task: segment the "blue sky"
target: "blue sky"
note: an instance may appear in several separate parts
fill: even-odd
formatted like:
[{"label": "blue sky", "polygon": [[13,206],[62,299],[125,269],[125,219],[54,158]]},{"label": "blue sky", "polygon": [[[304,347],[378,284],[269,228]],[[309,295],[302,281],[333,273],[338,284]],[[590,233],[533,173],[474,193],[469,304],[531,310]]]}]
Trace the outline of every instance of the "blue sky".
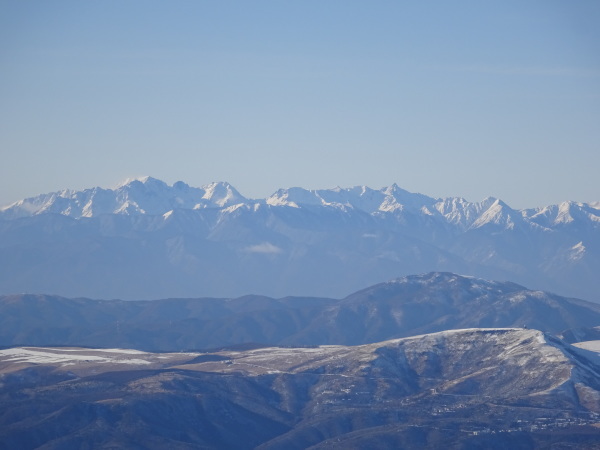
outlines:
[{"label": "blue sky", "polygon": [[324,188],[365,184],[377,188],[395,183],[408,190],[434,196],[462,196],[474,202],[492,194],[517,208],[540,206],[565,200],[600,201],[600,11],[599,1],[370,1],[101,1],[56,1],[0,0],[0,204],[63,188],[108,187],[130,176],[150,175],[171,183],[180,179],[196,187],[213,181],[229,181],[248,197],[266,197],[280,187]]}]

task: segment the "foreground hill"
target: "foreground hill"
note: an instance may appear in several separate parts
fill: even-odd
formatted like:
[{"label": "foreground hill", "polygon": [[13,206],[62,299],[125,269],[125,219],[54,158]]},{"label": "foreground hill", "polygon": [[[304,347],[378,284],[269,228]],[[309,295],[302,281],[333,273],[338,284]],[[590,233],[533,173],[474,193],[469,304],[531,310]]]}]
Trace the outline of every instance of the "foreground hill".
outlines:
[{"label": "foreground hill", "polygon": [[340,448],[599,448],[600,440],[596,426],[600,424],[600,355],[575,348],[537,330],[509,329],[470,329],[444,332],[353,347],[274,348],[206,353],[154,354],[128,350],[102,350],[70,348],[15,348],[0,350],[0,448],[80,448],[84,445],[107,448],[256,448],[275,449]]},{"label": "foreground hill", "polygon": [[362,290],[342,299],[288,297],[279,299],[257,296],[248,296],[231,299],[172,299],[148,301],[135,301],[72,299],[45,295],[16,295],[0,297],[0,345],[57,345],[134,348],[151,351],[171,351],[218,348],[226,346],[251,343],[267,345],[321,345],[326,344],[355,345],[451,329],[478,327],[529,327],[555,334],[565,332],[571,342],[588,339],[590,333],[582,333],[581,329],[592,329],[600,325],[600,305],[576,299],[569,299],[545,292],[529,290],[514,283],[490,281],[448,273],[430,273],[403,277]]},{"label": "foreground hill", "polygon": [[364,186],[324,190],[282,189],[265,199],[247,199],[227,183],[213,183],[197,189],[181,182],[171,185],[149,177],[127,182],[114,189],[93,188],[82,191],[62,191],[22,200],[0,210],[0,293],[33,292],[99,298],[152,299],[170,296],[237,296],[247,293],[270,295],[323,295],[336,297],[397,275],[432,271],[450,271],[497,279],[508,279],[536,288],[599,302],[596,278],[600,264],[600,211],[597,204],[567,202],[536,209],[515,210],[500,200],[491,197],[475,203],[461,198],[435,198],[408,192],[395,185],[376,190]]}]

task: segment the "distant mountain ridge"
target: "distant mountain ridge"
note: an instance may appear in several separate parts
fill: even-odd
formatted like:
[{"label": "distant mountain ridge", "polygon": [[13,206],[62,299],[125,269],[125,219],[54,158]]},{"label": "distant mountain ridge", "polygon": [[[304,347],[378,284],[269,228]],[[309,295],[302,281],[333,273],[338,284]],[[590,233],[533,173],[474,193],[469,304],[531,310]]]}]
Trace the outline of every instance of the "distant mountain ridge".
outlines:
[{"label": "distant mountain ridge", "polygon": [[500,224],[511,227],[521,218],[546,228],[583,219],[600,223],[600,202],[588,203],[566,201],[556,205],[515,211],[499,199],[489,197],[479,202],[471,202],[459,197],[435,198],[406,191],[395,184],[376,190],[366,186],[310,190],[299,187],[278,190],[267,199],[250,199],[243,196],[228,182],[214,182],[198,188],[179,181],[171,185],[149,176],[125,180],[114,189],[97,187],[80,191],[63,190],[21,200],[0,209],[0,218],[11,219],[49,213],[59,214],[75,218],[92,217],[104,214],[118,214],[133,215],[138,214],[163,215],[175,209],[227,208],[242,204],[248,205],[263,204],[294,207],[325,206],[340,208],[350,208],[371,214],[379,212],[392,212],[398,210],[415,210],[424,214],[443,218],[449,223],[465,228],[476,228],[489,223]]},{"label": "distant mountain ridge", "polygon": [[278,190],[267,199],[250,199],[243,196],[228,182],[214,182],[197,188],[180,181],[170,185],[151,176],[126,180],[113,190],[97,187],[80,191],[65,190],[41,195],[21,200],[0,209],[0,218],[6,220],[51,213],[76,218],[89,218],[107,214],[139,215],[164,215],[176,209],[193,210],[208,208],[226,209],[238,205],[265,205],[304,208],[317,206],[356,210],[372,214],[408,210],[430,216],[464,230],[477,228],[490,224],[511,228],[522,222],[548,229],[578,221],[588,222],[600,226],[600,202],[586,203],[566,201],[556,205],[520,210],[514,210],[501,200],[489,197],[479,202],[470,202],[461,197],[434,198],[421,194],[410,193],[394,184],[377,190],[364,186],[341,188],[310,190],[298,187]]},{"label": "distant mountain ridge", "polygon": [[98,187],[81,191],[65,190],[41,195],[16,202],[0,210],[0,216],[11,219],[49,213],[59,214],[74,218],[91,217],[106,214],[117,214],[134,215],[138,214],[161,215],[175,209],[197,209],[211,207],[221,208],[248,201],[237,190],[227,183],[212,183],[199,188],[194,188],[182,182],[177,182],[170,186],[160,180],[148,176],[127,180],[114,189],[106,189]]},{"label": "distant mountain ridge", "polygon": [[568,332],[571,342],[584,329],[600,326],[600,305],[576,299],[570,299],[544,292],[529,290],[514,283],[490,281],[448,273],[430,273],[403,277],[369,287],[341,299],[284,297],[280,299],[258,296],[247,296],[229,299],[169,299],[149,301],[135,301],[71,299],[45,295],[22,295],[0,296],[0,346],[29,345],[50,345],[131,348],[150,351],[199,350],[253,343],[264,345],[357,345],[453,329],[470,328],[528,327],[555,334]]},{"label": "distant mountain ridge", "polygon": [[476,203],[460,198],[435,198],[408,192],[395,185],[376,190],[365,186],[316,190],[299,188],[281,189],[266,199],[247,199],[228,183],[218,182],[196,188],[179,181],[171,186],[150,176],[126,181],[115,189],[92,188],[81,191],[62,191],[25,199],[0,209],[0,265],[8,269],[0,274],[0,292],[51,292],[68,296],[139,299],[175,296],[235,296],[250,292],[273,296],[289,295],[340,296],[364,286],[403,274],[432,271],[452,271],[487,278],[513,280],[528,286],[600,302],[595,280],[600,266],[600,210],[597,203],[568,202],[534,209],[516,210],[492,196]]}]

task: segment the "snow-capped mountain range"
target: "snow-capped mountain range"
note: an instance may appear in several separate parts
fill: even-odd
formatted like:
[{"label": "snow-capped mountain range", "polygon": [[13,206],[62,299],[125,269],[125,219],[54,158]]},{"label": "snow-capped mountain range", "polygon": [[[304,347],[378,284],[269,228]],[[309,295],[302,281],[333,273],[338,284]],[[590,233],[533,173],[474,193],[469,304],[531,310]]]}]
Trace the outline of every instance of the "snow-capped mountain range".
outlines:
[{"label": "snow-capped mountain range", "polygon": [[278,190],[267,199],[250,199],[243,196],[228,182],[214,182],[197,188],[180,181],[171,185],[152,177],[147,176],[133,179],[128,179],[113,189],[97,187],[80,191],[64,190],[21,200],[0,209],[0,219],[12,219],[48,213],[59,214],[74,218],[91,217],[108,214],[134,215],[138,214],[163,215],[177,209],[194,210],[209,208],[227,208],[238,205],[249,206],[261,205],[293,207],[297,208],[324,207],[365,212],[369,214],[401,212],[409,212],[431,217],[453,225],[463,230],[477,228],[490,224],[513,228],[521,221],[548,229],[578,220],[587,221],[600,225],[600,202],[582,203],[569,201],[545,207],[521,210],[514,210],[502,201],[493,197],[488,197],[479,202],[470,202],[461,197],[434,198],[400,189],[396,184],[377,190],[364,186],[315,190],[310,190],[298,187]]},{"label": "snow-capped mountain range", "polygon": [[172,296],[234,296],[251,292],[275,296],[292,294],[341,296],[362,286],[405,274],[441,270],[519,282],[527,286],[600,301],[595,282],[600,269],[600,203],[567,202],[540,208],[516,210],[492,196],[476,203],[460,198],[434,198],[406,191],[395,185],[377,190],[364,186],[318,190],[298,188],[281,189],[266,199],[247,199],[228,183],[218,182],[198,188],[179,182],[169,185],[150,176],[126,181],[114,189],[93,188],[80,191],[66,190],[25,199],[0,209],[0,264],[8,269],[0,273],[0,292],[48,292],[71,296],[153,298]]},{"label": "snow-capped mountain range", "polygon": [[176,209],[193,210],[209,208],[227,208],[238,205],[258,205],[285,206],[297,208],[326,207],[344,210],[352,209],[370,214],[409,211],[441,220],[465,230],[482,227],[489,223],[513,228],[519,220],[549,228],[580,219],[600,224],[600,202],[582,203],[569,201],[546,207],[521,210],[514,210],[502,201],[491,196],[479,202],[470,202],[461,197],[434,198],[400,189],[396,184],[377,190],[364,186],[315,190],[310,190],[298,187],[278,190],[267,199],[250,199],[243,196],[228,182],[214,182],[198,188],[179,181],[171,185],[150,176],[126,180],[113,189],[97,187],[80,191],[64,190],[21,200],[0,209],[0,219],[11,219],[49,213],[55,213],[75,218],[92,217],[107,214],[134,215],[138,214],[163,215]]},{"label": "snow-capped mountain range", "polygon": [[194,188],[182,182],[173,183],[172,187],[157,179],[147,176],[139,178],[126,180],[114,189],[106,189],[98,187],[81,191],[66,190],[41,195],[19,201],[0,210],[1,217],[15,218],[48,213],[55,213],[75,218],[92,217],[107,214],[119,214],[132,215],[139,214],[162,215],[174,209],[222,208],[249,201],[242,196],[228,183],[212,183],[200,188]]}]

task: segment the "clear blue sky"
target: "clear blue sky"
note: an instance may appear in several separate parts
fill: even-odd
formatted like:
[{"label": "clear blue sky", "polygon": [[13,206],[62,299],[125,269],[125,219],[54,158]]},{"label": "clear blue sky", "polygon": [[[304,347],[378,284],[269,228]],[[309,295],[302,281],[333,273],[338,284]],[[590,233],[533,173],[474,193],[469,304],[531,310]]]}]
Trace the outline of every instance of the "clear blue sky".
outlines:
[{"label": "clear blue sky", "polygon": [[56,1],[1,0],[0,11],[0,205],[40,193],[62,189],[112,185],[129,176],[150,175],[171,183],[180,179],[196,187],[212,181],[229,181],[248,197],[266,197],[280,187],[322,188],[365,184],[377,189],[395,182],[407,190],[434,196],[462,196],[475,202],[491,194],[518,208],[540,206],[565,200],[600,201],[600,1],[565,1],[352,1],[348,0],[258,1]]}]

